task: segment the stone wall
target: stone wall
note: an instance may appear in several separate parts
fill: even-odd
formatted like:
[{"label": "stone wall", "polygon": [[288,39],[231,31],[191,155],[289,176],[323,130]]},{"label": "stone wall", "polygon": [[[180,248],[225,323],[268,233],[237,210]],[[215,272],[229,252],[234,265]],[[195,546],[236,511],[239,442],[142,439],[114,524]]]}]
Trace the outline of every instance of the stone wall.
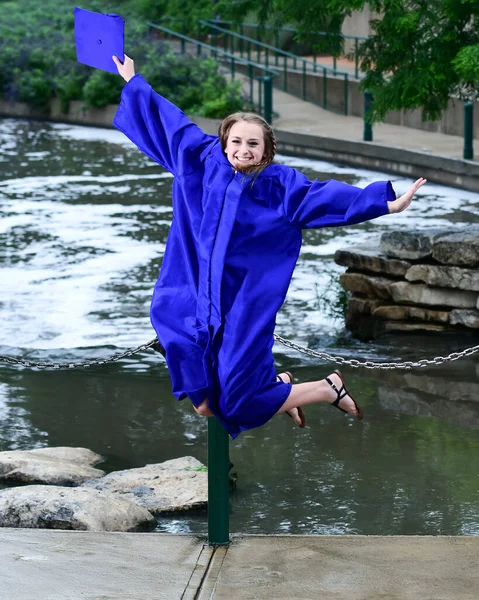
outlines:
[{"label": "stone wall", "polygon": [[348,267],[347,271],[340,276],[341,286],[351,293],[348,303],[346,319],[346,327],[361,339],[373,339],[386,332],[475,330],[479,333],[479,226],[471,226],[461,231],[441,230],[412,231],[408,232],[394,231],[383,234],[379,244],[338,250],[335,255],[335,263]]}]

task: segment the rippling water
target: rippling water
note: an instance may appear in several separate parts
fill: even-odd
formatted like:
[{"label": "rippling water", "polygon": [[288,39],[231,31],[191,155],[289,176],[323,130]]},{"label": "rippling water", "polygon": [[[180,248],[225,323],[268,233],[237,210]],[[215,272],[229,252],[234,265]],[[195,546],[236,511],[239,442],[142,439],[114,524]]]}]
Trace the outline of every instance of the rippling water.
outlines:
[{"label": "rippling water", "polygon": [[[159,271],[172,214],[171,177],[142,155],[118,131],[46,124],[7,119],[0,122],[0,311],[1,315],[0,354],[37,360],[72,361],[105,356],[154,338],[148,316],[151,292]],[[241,436],[231,446],[231,456],[239,475],[238,489],[231,499],[231,530],[255,533],[478,534],[479,366],[473,357],[448,366],[419,372],[346,372],[368,416],[362,425],[325,406],[307,407],[308,429],[294,430],[289,419],[278,417],[262,428]],[[105,455],[105,470],[133,467],[189,454],[206,461],[206,422],[193,413],[187,401],[178,404],[171,395],[167,370],[160,357],[151,351],[113,365],[86,371],[44,372],[0,366],[0,450],[62,445],[84,446]],[[344,333],[341,320],[334,319],[317,298],[331,287],[330,276],[344,271],[331,260],[336,249],[372,240],[388,229],[452,227],[461,228],[479,221],[479,195],[430,184],[421,189],[410,210],[358,226],[305,232],[303,249],[285,304],[278,316],[276,333],[304,345],[353,358],[406,359],[434,356],[477,344],[477,334],[389,336],[374,343],[361,343]],[[280,156],[278,160],[320,179],[336,178],[361,186],[390,176],[317,161]],[[277,346],[278,365],[293,369],[300,382],[323,377],[332,368]],[[158,524],[161,531],[205,531],[205,513],[163,517]],[[393,186],[401,194],[412,182],[393,176]]]}]

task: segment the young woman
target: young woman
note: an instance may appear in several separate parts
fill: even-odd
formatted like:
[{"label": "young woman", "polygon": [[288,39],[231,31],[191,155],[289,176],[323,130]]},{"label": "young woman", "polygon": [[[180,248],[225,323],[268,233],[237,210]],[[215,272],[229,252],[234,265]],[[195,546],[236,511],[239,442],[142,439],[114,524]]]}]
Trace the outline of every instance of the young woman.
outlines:
[{"label": "young woman", "polygon": [[173,174],[173,218],[159,278],[154,290],[151,308],[151,321],[165,350],[174,394],[179,400],[189,396],[198,414],[217,417],[233,438],[244,430],[263,425],[275,414],[287,412],[299,426],[304,426],[303,405],[325,401],[361,420],[362,414],[337,371],[320,381],[292,385],[291,373],[276,374],[272,352],[276,314],[284,301],[301,247],[301,230],[305,228],[349,225],[370,220],[385,214],[403,211],[426,180],[418,179],[407,193],[397,199],[390,182],[376,182],[362,189],[334,180],[312,182],[295,169],[273,163],[276,147],[274,134],[268,123],[256,114],[238,113],[227,117],[221,124],[218,136],[206,135],[175,106],[154,92],[140,74],[136,75],[133,61],[126,55],[124,63],[113,57],[120,74],[127,82],[113,123],[144,153]]}]

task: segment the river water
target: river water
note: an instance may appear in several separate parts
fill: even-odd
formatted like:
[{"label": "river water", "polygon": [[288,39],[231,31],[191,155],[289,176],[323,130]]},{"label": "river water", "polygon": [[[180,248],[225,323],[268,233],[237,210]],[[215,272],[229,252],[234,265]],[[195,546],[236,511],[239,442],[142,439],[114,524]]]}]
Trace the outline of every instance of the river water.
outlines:
[{"label": "river water", "polygon": [[[159,271],[171,219],[171,178],[115,131],[8,119],[0,121],[0,319],[0,354],[34,360],[66,362],[106,356],[153,339],[148,312],[151,292]],[[367,416],[362,424],[325,405],[306,407],[307,429],[296,429],[285,415],[277,416],[265,426],[242,435],[229,446],[239,484],[231,497],[231,531],[248,533],[430,535],[479,535],[479,382],[479,358],[473,357],[437,368],[390,372],[343,369]],[[82,371],[37,371],[0,364],[0,450],[64,446],[85,446],[106,457],[101,467],[108,472],[191,455],[206,463],[206,420],[196,415],[187,400],[179,404],[171,395],[167,369],[160,355],[150,350],[115,364]],[[449,335],[390,335],[370,344],[351,339],[331,309],[337,298],[336,275],[344,270],[331,260],[336,249],[372,240],[388,229],[448,227],[461,228],[479,221],[479,195],[428,183],[408,211],[358,226],[305,232],[303,250],[284,306],[278,315],[277,333],[302,345],[351,358],[381,360],[410,360],[446,354],[478,343],[474,332]],[[361,186],[390,176],[317,161],[281,156],[277,159],[320,179],[336,178]],[[322,378],[332,367],[279,346],[275,347],[278,368],[292,370],[299,382]],[[206,511],[160,517],[157,530],[171,532],[206,532]],[[404,192],[412,182],[393,176],[395,191]]]}]

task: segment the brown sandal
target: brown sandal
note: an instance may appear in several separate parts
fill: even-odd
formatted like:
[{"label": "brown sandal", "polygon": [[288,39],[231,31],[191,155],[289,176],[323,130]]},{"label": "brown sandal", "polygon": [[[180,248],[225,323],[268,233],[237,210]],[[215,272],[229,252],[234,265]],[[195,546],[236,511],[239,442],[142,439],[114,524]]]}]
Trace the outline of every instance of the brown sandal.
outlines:
[{"label": "brown sandal", "polygon": [[[304,428],[306,424],[305,419],[304,413],[301,407],[297,407],[298,413],[298,415],[301,420],[301,423],[297,427]],[[293,384],[294,380],[293,376],[290,372],[286,371],[285,372],[285,373],[288,377],[290,381],[288,382],[292,384]],[[286,416],[287,414],[292,420],[293,418],[289,411],[285,411]],[[277,378],[284,383],[285,383],[282,378],[278,375]]]},{"label": "brown sandal", "polygon": [[327,382],[333,389],[337,395],[337,399],[330,403],[333,406],[346,413],[347,414],[352,414],[339,406],[339,401],[347,396],[349,396],[353,402],[358,413],[357,416],[358,421],[363,419],[363,414],[360,408],[353,397],[348,391],[341,373],[338,369],[333,372],[338,375],[341,381],[342,385],[340,389],[338,390],[337,386],[333,383],[329,377],[324,377]]}]

